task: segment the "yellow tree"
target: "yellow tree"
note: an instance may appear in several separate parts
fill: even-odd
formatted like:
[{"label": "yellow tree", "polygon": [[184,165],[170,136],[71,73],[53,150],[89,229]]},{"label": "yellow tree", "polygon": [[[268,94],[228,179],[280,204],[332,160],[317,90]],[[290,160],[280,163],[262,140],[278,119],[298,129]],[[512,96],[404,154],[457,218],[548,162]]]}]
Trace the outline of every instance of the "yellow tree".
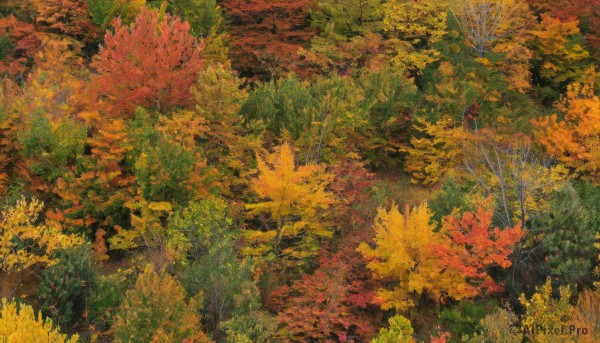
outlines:
[{"label": "yellow tree", "polygon": [[61,334],[58,328],[54,328],[52,321],[48,319],[44,321],[40,312],[37,316],[31,306],[24,304],[17,305],[13,302],[9,302],[5,299],[2,299],[2,306],[0,310],[0,341],[5,342],[42,342],[65,343],[75,343],[79,341],[78,335],[73,335],[69,340],[65,334]]},{"label": "yellow tree", "polygon": [[430,46],[442,39],[446,32],[446,15],[447,5],[446,1],[426,0],[420,1],[392,0],[384,3],[384,30],[393,36],[390,41],[394,56],[392,62],[411,71],[419,72],[428,64],[436,60],[439,53]]},{"label": "yellow tree", "polygon": [[57,250],[77,245],[84,243],[79,236],[65,234],[59,225],[48,221],[43,224],[37,224],[38,216],[45,206],[39,201],[34,199],[29,202],[22,197],[15,206],[3,213],[0,223],[0,270],[8,272],[18,272],[35,265],[45,266],[54,264],[56,260],[53,253]]},{"label": "yellow tree", "polygon": [[552,295],[552,287],[551,280],[548,278],[544,285],[538,288],[529,300],[522,294],[519,299],[520,303],[525,307],[526,313],[522,318],[523,333],[533,342],[546,343],[554,342],[559,343],[579,342],[576,336],[559,335],[555,335],[553,331],[548,332],[538,330],[532,332],[532,328],[540,326],[546,328],[559,328],[570,322],[569,319],[573,318],[574,312],[574,307],[568,302],[572,292],[566,287],[560,287],[560,296],[555,299]]},{"label": "yellow tree", "polygon": [[446,173],[460,162],[461,150],[461,138],[465,137],[466,133],[461,127],[457,127],[452,119],[448,117],[444,117],[434,123],[431,123],[421,118],[416,118],[414,128],[424,136],[420,137],[411,137],[409,146],[403,150],[407,153],[405,169],[411,173],[413,178],[413,182],[421,182],[425,184],[437,183]]},{"label": "yellow tree", "polygon": [[539,142],[546,148],[547,152],[572,171],[575,176],[579,176],[596,184],[600,183],[600,100],[595,92],[599,75],[594,69],[590,69],[586,73],[582,81],[569,86],[566,94],[556,106],[561,113],[562,120],[555,114],[548,117],[542,117],[532,122],[537,128],[536,136]]},{"label": "yellow tree", "polygon": [[320,238],[332,237],[331,224],[326,211],[335,201],[333,193],[325,189],[333,180],[333,175],[326,172],[324,166],[315,164],[296,166],[292,149],[288,143],[284,143],[265,159],[257,155],[259,175],[252,182],[251,187],[261,200],[257,203],[246,205],[250,215],[258,216],[263,224],[262,230],[250,230],[246,232],[246,237],[250,243],[255,244],[255,248],[248,251],[252,254],[259,255],[271,252],[288,257],[301,260],[316,253]]},{"label": "yellow tree", "polygon": [[475,49],[479,57],[483,57],[486,53],[491,51],[496,44],[508,38],[522,33],[531,20],[530,13],[527,3],[523,0],[459,0],[450,8],[456,17],[472,48]]},{"label": "yellow tree", "polygon": [[382,302],[382,309],[386,310],[394,308],[399,311],[404,311],[417,305],[417,299],[424,293],[439,301],[448,297],[460,299],[466,296],[465,292],[468,287],[460,271],[451,269],[443,270],[440,266],[439,256],[435,252],[434,245],[443,245],[442,236],[435,232],[435,225],[431,223],[431,213],[426,204],[426,202],[410,210],[407,205],[405,214],[401,213],[395,205],[389,211],[380,208],[374,223],[374,230],[376,234],[374,241],[376,248],[371,248],[367,243],[362,243],[358,249],[369,262],[368,268],[372,270],[375,278],[395,281],[396,285],[392,290],[386,289],[379,289],[378,296]]}]

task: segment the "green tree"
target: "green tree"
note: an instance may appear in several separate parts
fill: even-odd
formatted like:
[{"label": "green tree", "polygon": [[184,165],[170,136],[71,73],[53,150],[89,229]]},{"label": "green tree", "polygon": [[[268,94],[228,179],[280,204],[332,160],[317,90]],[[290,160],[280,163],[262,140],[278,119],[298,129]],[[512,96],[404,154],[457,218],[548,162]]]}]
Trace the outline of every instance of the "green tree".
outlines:
[{"label": "green tree", "polygon": [[192,342],[209,342],[200,329],[200,316],[196,313],[200,310],[201,294],[187,301],[185,291],[176,279],[165,272],[157,274],[151,265],[147,265],[144,271],[139,275],[134,288],[128,291],[117,315],[113,326],[115,334],[115,342],[145,343],[150,342],[180,342],[186,340]]}]

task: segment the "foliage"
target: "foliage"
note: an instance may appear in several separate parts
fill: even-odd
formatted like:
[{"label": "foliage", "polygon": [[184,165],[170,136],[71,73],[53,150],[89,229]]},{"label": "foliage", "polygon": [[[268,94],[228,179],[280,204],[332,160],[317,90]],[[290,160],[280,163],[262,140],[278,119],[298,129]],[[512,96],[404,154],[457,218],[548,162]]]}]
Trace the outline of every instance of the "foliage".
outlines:
[{"label": "foliage", "polygon": [[539,118],[533,122],[538,129],[536,135],[540,143],[546,148],[547,152],[571,170],[575,176],[579,176],[594,183],[600,182],[600,176],[598,163],[600,159],[597,155],[599,151],[598,147],[600,106],[596,88],[598,75],[593,68],[587,71],[583,80],[569,86],[566,94],[557,105],[561,118],[554,114],[550,116]]},{"label": "foliage", "polygon": [[146,5],[146,0],[86,0],[87,6],[89,9],[93,23],[101,29],[105,29],[109,27],[114,18],[121,17],[122,22],[127,25],[132,23],[141,9]]},{"label": "foliage", "polygon": [[203,200],[199,202],[193,202],[184,210],[176,212],[169,220],[169,234],[180,255],[184,254],[187,258],[180,262],[182,266],[179,276],[183,286],[189,295],[202,293],[204,297],[204,305],[202,311],[207,330],[214,332],[213,339],[217,340],[222,333],[222,323],[232,318],[243,316],[258,308],[258,291],[252,277],[250,260],[239,261],[234,246],[235,240],[239,236],[239,232],[233,228],[233,222],[228,216],[226,204],[220,201]]},{"label": "foliage", "polygon": [[480,321],[481,331],[470,337],[465,338],[465,342],[476,343],[496,342],[503,343],[521,343],[524,339],[517,329],[517,316],[509,310],[504,309],[500,309],[494,313],[489,314]]},{"label": "foliage", "polygon": [[76,246],[82,244],[82,239],[72,234],[65,234],[62,228],[56,223],[49,221],[38,223],[38,217],[45,205],[34,198],[28,202],[23,196],[15,205],[3,213],[0,223],[0,270],[8,272],[18,272],[37,265],[42,266],[49,266],[57,263],[59,258],[56,253],[61,249]]},{"label": "foliage", "polygon": [[237,343],[267,343],[273,341],[277,330],[277,322],[267,311],[252,311],[247,314],[239,316],[235,316],[230,320],[224,323],[223,326],[226,330],[228,342]]},{"label": "foliage", "polygon": [[431,248],[432,244],[442,245],[441,236],[435,232],[435,226],[430,222],[431,214],[425,202],[411,209],[407,206],[404,214],[400,213],[397,206],[393,205],[389,211],[380,208],[373,227],[376,234],[374,239],[375,249],[362,242],[358,249],[369,262],[368,268],[372,270],[375,278],[394,281],[394,286],[393,290],[379,289],[378,296],[382,302],[382,310],[394,308],[401,312],[417,305],[418,300],[424,292],[435,300],[441,300],[447,297],[451,297],[459,299],[467,295],[462,292],[464,285],[463,277],[459,271],[450,269],[446,270],[439,267],[439,257]]},{"label": "foliage", "polygon": [[451,243],[442,245],[436,245],[441,261],[441,265],[448,269],[459,270],[472,285],[462,285],[464,294],[472,294],[499,291],[502,287],[493,280],[488,273],[489,267],[496,267],[507,268],[511,266],[512,262],[509,258],[516,244],[524,234],[520,224],[502,229],[496,227],[492,229],[493,208],[488,209],[481,207],[471,212],[464,212],[460,218],[449,216],[445,218],[440,232],[449,238]]},{"label": "foliage", "polygon": [[56,323],[65,328],[72,326],[82,319],[87,317],[87,300],[97,287],[98,269],[97,271],[89,245],[82,246],[66,249],[57,253],[58,263],[50,267],[44,271],[37,293],[43,312]]},{"label": "foliage", "polygon": [[147,265],[143,272],[139,275],[134,288],[127,292],[114,322],[115,342],[176,342],[185,340],[191,342],[208,342],[207,338],[199,329],[199,317],[197,313],[201,299],[195,297],[187,301],[184,290],[175,278],[164,272],[159,275],[153,269],[151,265]]},{"label": "foliage", "polygon": [[333,181],[333,175],[325,171],[324,166],[315,164],[296,166],[292,149],[288,143],[284,143],[265,159],[257,155],[259,175],[253,181],[251,186],[253,191],[259,198],[258,202],[247,205],[249,215],[259,216],[263,224],[264,231],[254,229],[245,231],[245,237],[252,246],[248,249],[248,253],[255,255],[262,255],[272,253],[284,258],[302,262],[306,258],[314,255],[322,238],[328,238],[332,236],[330,228],[331,224],[326,215],[326,211],[333,205],[335,200],[332,193],[325,188]]},{"label": "foliage", "polygon": [[241,76],[250,78],[254,80],[268,80],[280,76],[284,71],[293,70],[302,75],[308,74],[311,70],[305,70],[296,53],[302,47],[308,44],[314,33],[309,27],[310,10],[314,4],[309,0],[302,0],[291,2],[283,0],[251,0],[247,1],[235,0],[224,0],[221,4],[225,10],[225,14],[230,20],[226,30],[232,36],[237,38],[231,42],[231,47],[229,56]]},{"label": "foliage", "polygon": [[7,342],[25,342],[40,341],[62,343],[74,343],[79,341],[78,335],[74,335],[69,339],[66,335],[60,333],[58,329],[54,328],[51,320],[43,320],[40,313],[36,316],[34,310],[31,306],[24,304],[18,304],[14,302],[9,302],[3,298],[2,301],[2,307],[0,310],[0,339]]},{"label": "foliage", "polygon": [[404,317],[400,315],[395,315],[389,319],[389,328],[384,328],[380,330],[377,336],[370,343],[410,343],[415,342],[414,338],[412,337],[413,329],[409,320]]},{"label": "foliage", "polygon": [[40,39],[32,24],[20,21],[15,16],[11,15],[6,18],[0,18],[0,75],[7,75],[18,80],[24,78],[33,57],[38,50],[41,43]]},{"label": "foliage", "polygon": [[[196,80],[203,62],[200,55],[203,45],[198,43],[196,38],[189,33],[189,24],[176,17],[167,14],[162,20],[157,11],[142,9],[131,26],[123,25],[120,18],[114,19],[114,33],[107,33],[97,58],[91,63],[98,73],[93,82],[93,94],[106,108],[109,115],[115,117],[131,115],[136,106],[142,106],[160,111],[167,111],[173,107],[189,105],[191,98],[189,88]],[[149,79],[145,75],[154,75]]]},{"label": "foliage", "polygon": [[512,36],[518,35],[522,33],[529,23],[529,9],[526,1],[522,0],[460,0],[452,9],[453,14],[458,18],[461,28],[467,37],[472,48],[475,49],[479,57],[483,57],[487,52],[491,51],[494,45]]},{"label": "foliage", "polygon": [[392,51],[392,63],[412,72],[420,72],[428,64],[437,59],[439,52],[431,48],[432,44],[440,41],[445,33],[446,25],[446,1],[435,1],[429,0],[416,2],[412,1],[392,0],[384,4],[384,30],[391,36],[390,43]]},{"label": "foliage", "polygon": [[279,334],[281,339],[322,341],[329,340],[344,342],[354,339],[364,340],[368,339],[373,329],[371,322],[364,316],[364,312],[373,299],[373,294],[363,288],[365,286],[350,264],[344,261],[344,252],[339,252],[330,256],[325,255],[320,260],[320,266],[310,275],[303,275],[301,279],[295,281],[289,286],[285,285],[276,289],[270,294],[271,302],[270,308],[278,311],[277,319],[282,327]]},{"label": "foliage", "polygon": [[36,23],[44,30],[51,33],[56,33],[70,36],[85,41],[95,41],[99,36],[99,32],[92,22],[92,17],[87,5],[86,0],[31,0],[37,11]]},{"label": "foliage", "polygon": [[452,338],[459,340],[464,337],[474,334],[481,326],[480,322],[485,321],[484,317],[494,309],[495,305],[493,302],[489,303],[480,303],[475,301],[463,300],[454,306],[445,308],[441,311],[440,318],[441,322],[447,327],[452,334]]},{"label": "foliage", "polygon": [[[536,325],[540,325],[544,327],[560,327],[570,319],[574,311],[573,306],[569,303],[571,292],[568,287],[560,287],[559,296],[555,299],[553,296],[553,289],[550,277],[542,286],[537,288],[535,293],[528,300],[523,293],[519,299],[520,303],[525,307],[526,312],[521,321],[522,325],[530,327]],[[558,337],[551,334],[553,333],[538,332],[534,333],[530,332],[523,335],[538,342],[570,342],[577,337]]]},{"label": "foliage", "polygon": [[[598,231],[598,220],[594,214],[596,210],[593,204],[598,202],[597,196],[593,196],[595,187],[581,183],[577,183],[572,186],[567,184],[564,189],[556,194],[552,202],[551,211],[545,215],[540,217],[532,223],[531,232],[540,233],[540,246],[543,250],[541,257],[545,275],[558,278],[560,284],[572,286],[588,284],[592,276],[592,267],[596,258],[596,251],[590,243],[594,241]],[[540,268],[539,263],[535,268]]]}]

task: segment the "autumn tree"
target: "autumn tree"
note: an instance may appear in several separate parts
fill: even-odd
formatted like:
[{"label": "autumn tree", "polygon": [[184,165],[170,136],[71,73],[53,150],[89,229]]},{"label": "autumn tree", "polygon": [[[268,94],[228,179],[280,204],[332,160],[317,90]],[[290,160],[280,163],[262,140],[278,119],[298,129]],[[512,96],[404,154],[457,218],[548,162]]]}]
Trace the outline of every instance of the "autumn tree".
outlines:
[{"label": "autumn tree", "polygon": [[367,314],[371,304],[374,303],[374,292],[365,288],[365,283],[355,271],[356,266],[352,262],[361,263],[351,255],[357,253],[343,249],[335,254],[323,254],[319,260],[320,266],[311,275],[304,275],[289,286],[285,285],[278,288],[270,294],[269,308],[278,312],[277,320],[283,326],[280,332],[281,339],[304,340],[325,340],[332,339],[336,341],[345,342],[350,340],[350,336],[363,340],[370,338],[374,329],[373,324]]},{"label": "autumn tree", "polygon": [[120,18],[114,19],[114,33],[107,33],[97,59],[92,62],[92,67],[97,70],[98,76],[93,79],[92,92],[96,97],[90,101],[100,101],[110,116],[130,116],[137,105],[165,112],[174,107],[191,105],[190,87],[196,80],[203,62],[200,56],[203,45],[189,32],[189,24],[176,17],[167,14],[164,19],[160,18],[158,12],[154,10],[142,9],[132,26],[123,25]]},{"label": "autumn tree", "polygon": [[282,257],[297,266],[316,253],[321,239],[332,237],[331,223],[325,212],[334,204],[334,195],[325,188],[332,182],[333,175],[325,171],[324,165],[310,164],[297,166],[291,146],[287,143],[283,143],[276,151],[265,158],[257,155],[259,175],[252,181],[251,188],[258,197],[258,201],[247,205],[249,215],[258,217],[263,226],[259,229],[250,229],[245,232],[245,236],[250,246],[247,251],[252,255],[266,255]]},{"label": "autumn tree", "polygon": [[479,57],[483,57],[486,53],[490,52],[497,43],[512,36],[520,34],[530,23],[528,4],[523,0],[461,0],[455,5],[451,7],[453,13],[458,19],[462,30],[468,38],[471,46],[477,53]]},{"label": "autumn tree", "polygon": [[562,21],[547,14],[541,14],[541,21],[529,31],[533,38],[529,44],[534,52],[534,70],[538,79],[537,83],[541,88],[541,92],[544,97],[550,99],[557,99],[559,94],[564,91],[567,84],[580,80],[588,66],[588,53],[580,33],[577,21]]},{"label": "autumn tree", "polygon": [[390,37],[390,47],[392,51],[392,63],[402,67],[409,71],[419,73],[428,64],[436,60],[439,54],[431,45],[440,41],[446,32],[446,17],[447,3],[443,1],[414,1],[394,0],[384,3],[384,29]]},{"label": "autumn tree", "polygon": [[[531,328],[537,325],[545,327],[561,327],[572,318],[574,310],[573,306],[569,302],[572,293],[568,287],[560,287],[558,297],[553,297],[553,285],[549,277],[544,284],[536,288],[536,292],[528,299],[523,293],[519,298],[519,302],[524,306],[526,312],[521,321],[522,325]],[[549,332],[540,331],[536,332],[529,330],[529,333],[524,333],[525,337],[533,339],[537,342],[549,343],[552,342],[578,342],[577,336],[556,336]]]},{"label": "autumn tree", "polygon": [[368,268],[372,270],[374,278],[393,281],[393,289],[382,288],[377,293],[382,303],[382,309],[395,309],[399,311],[405,311],[416,306],[421,295],[426,294],[436,300],[440,301],[448,297],[459,299],[471,295],[464,292],[465,288],[464,279],[461,271],[454,269],[446,269],[440,268],[440,260],[432,246],[443,244],[441,236],[435,232],[435,226],[431,222],[431,213],[427,207],[426,202],[411,209],[407,205],[405,214],[401,213],[395,205],[388,211],[380,207],[373,227],[376,234],[374,240],[375,248],[363,243],[359,246],[359,250],[369,262]]},{"label": "autumn tree", "polygon": [[23,80],[30,64],[41,43],[39,35],[32,24],[20,21],[12,15],[5,18],[0,18],[0,75],[7,75],[16,80]]},{"label": "autumn tree", "polygon": [[200,319],[198,314],[200,298],[193,298],[188,301],[184,290],[176,279],[164,272],[158,275],[149,264],[138,277],[134,288],[127,292],[115,321],[114,326],[116,342],[161,342],[174,341],[209,342],[208,338],[200,331],[199,324]]},{"label": "autumn tree", "polygon": [[0,339],[7,342],[33,342],[38,341],[62,343],[75,343],[79,341],[79,335],[74,335],[68,338],[66,334],[61,334],[59,328],[55,328],[51,320],[43,320],[41,313],[36,314],[34,310],[30,305],[24,304],[19,304],[2,299],[2,306],[0,310]]},{"label": "autumn tree", "polygon": [[393,342],[400,343],[411,343],[416,342],[412,336],[414,331],[409,320],[401,315],[395,315],[388,320],[389,324],[389,328],[382,328],[379,332],[377,336],[370,343],[389,343]]},{"label": "autumn tree", "polygon": [[72,234],[66,234],[58,224],[51,221],[39,224],[38,218],[45,205],[35,199],[28,202],[22,197],[14,206],[3,213],[0,223],[0,270],[11,273],[18,272],[34,266],[48,266],[57,263],[55,254],[58,250],[82,244],[82,238]]},{"label": "autumn tree", "polygon": [[450,216],[446,217],[440,232],[450,239],[450,244],[437,246],[442,265],[449,269],[455,269],[461,271],[469,282],[464,291],[473,295],[488,292],[493,292],[501,290],[502,286],[497,284],[489,275],[489,268],[497,267],[506,269],[512,265],[509,255],[513,252],[516,243],[520,240],[524,233],[519,224],[513,227],[501,229],[497,227],[492,227],[493,209],[478,208],[477,210],[463,213],[460,218]]},{"label": "autumn tree", "polygon": [[259,0],[242,1],[238,0],[224,0],[221,5],[225,8],[225,14],[230,20],[227,30],[230,36],[237,37],[231,43],[230,57],[233,67],[240,72],[241,76],[256,80],[266,80],[280,76],[283,72],[294,71],[301,75],[306,75],[311,71],[303,69],[302,62],[297,54],[299,48],[307,46],[315,32],[310,27],[310,11],[314,5],[311,0],[303,0],[291,2],[280,0],[273,1]]},{"label": "autumn tree", "polygon": [[146,4],[146,0],[85,0],[86,3],[92,18],[93,23],[102,30],[109,28],[116,17],[120,17],[124,24],[128,25],[135,21],[138,13]]},{"label": "autumn tree", "polygon": [[566,93],[556,106],[560,113],[560,117],[555,114],[545,117],[541,117],[532,122],[537,128],[536,136],[539,142],[545,147],[547,152],[572,171],[573,174],[597,184],[600,180],[600,155],[599,143],[600,103],[596,89],[598,74],[594,69],[590,69],[586,73],[582,81],[570,85]]},{"label": "autumn tree", "polygon": [[81,40],[91,43],[96,41],[100,37],[100,33],[96,26],[94,26],[88,6],[85,0],[31,0],[37,11],[36,22],[42,30],[51,33],[66,35]]}]

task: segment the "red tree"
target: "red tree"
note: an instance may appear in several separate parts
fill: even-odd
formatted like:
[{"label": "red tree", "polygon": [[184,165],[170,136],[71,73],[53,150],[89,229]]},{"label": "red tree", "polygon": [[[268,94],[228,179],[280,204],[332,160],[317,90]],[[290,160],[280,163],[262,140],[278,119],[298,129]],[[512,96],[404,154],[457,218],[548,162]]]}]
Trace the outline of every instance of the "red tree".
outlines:
[{"label": "red tree", "polygon": [[468,293],[477,294],[484,290],[492,292],[500,290],[500,286],[495,283],[487,273],[490,266],[498,266],[504,268],[510,267],[512,263],[508,257],[513,251],[515,245],[521,238],[524,232],[519,225],[509,228],[501,229],[497,227],[492,228],[491,223],[494,209],[486,209],[480,208],[472,212],[465,212],[460,219],[450,216],[446,216],[442,231],[449,239],[448,244],[432,247],[440,256],[441,268],[449,268],[461,271],[466,277],[472,288]]},{"label": "red tree", "polygon": [[92,22],[92,17],[85,0],[30,0],[36,8],[38,14],[36,21],[46,32],[68,35],[86,42],[96,42],[100,35],[98,28]]},{"label": "red tree", "polygon": [[159,18],[159,12],[143,8],[131,27],[124,26],[118,17],[113,23],[116,32],[106,34],[104,44],[101,48],[98,57],[92,64],[99,74],[93,81],[92,89],[95,96],[92,103],[100,99],[107,105],[106,110],[113,116],[130,115],[137,106],[141,106],[162,111],[178,106],[187,106],[193,101],[190,91],[191,85],[197,80],[198,74],[204,62],[200,55],[203,47],[190,32],[190,25],[179,18],[168,15],[163,19]]},{"label": "red tree", "polygon": [[239,71],[241,75],[255,80],[260,79],[269,79],[285,71],[293,71],[301,75],[307,75],[310,71],[302,67],[302,62],[297,53],[299,48],[307,46],[315,33],[310,27],[310,10],[314,5],[313,0],[299,0],[295,1],[283,0],[224,0],[222,4],[231,20],[228,30],[232,38],[230,56],[234,67]]},{"label": "red tree", "polygon": [[27,69],[26,66],[33,58],[35,54],[40,48],[41,42],[32,24],[21,22],[12,15],[6,18],[0,18],[0,75],[7,73],[10,77],[17,78],[23,78]]}]

